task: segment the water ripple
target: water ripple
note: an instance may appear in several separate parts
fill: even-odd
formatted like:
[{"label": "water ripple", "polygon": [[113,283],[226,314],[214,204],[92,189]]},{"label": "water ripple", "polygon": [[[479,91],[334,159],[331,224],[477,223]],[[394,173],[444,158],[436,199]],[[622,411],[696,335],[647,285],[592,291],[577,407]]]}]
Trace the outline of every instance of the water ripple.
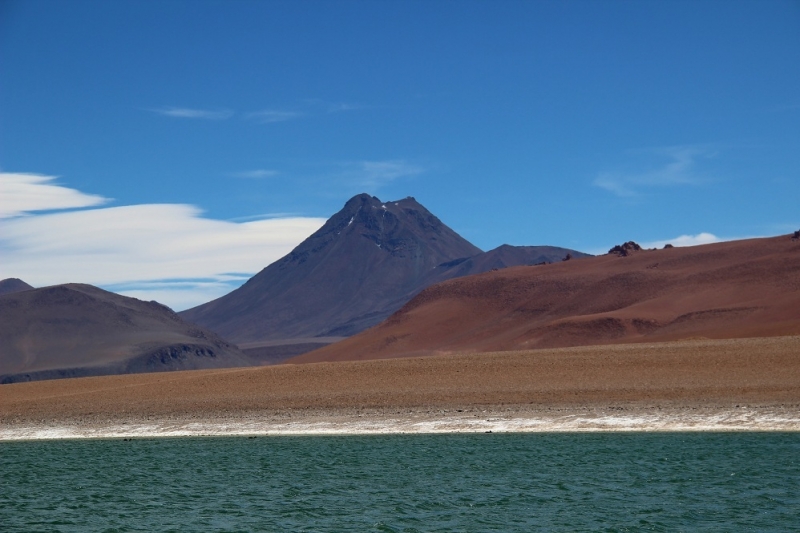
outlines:
[{"label": "water ripple", "polygon": [[0,529],[13,532],[266,531],[334,532],[340,531],[413,532],[492,531],[791,531],[800,529],[800,433],[734,433],[612,434],[491,434],[236,438],[197,438],[15,442],[0,443]]}]

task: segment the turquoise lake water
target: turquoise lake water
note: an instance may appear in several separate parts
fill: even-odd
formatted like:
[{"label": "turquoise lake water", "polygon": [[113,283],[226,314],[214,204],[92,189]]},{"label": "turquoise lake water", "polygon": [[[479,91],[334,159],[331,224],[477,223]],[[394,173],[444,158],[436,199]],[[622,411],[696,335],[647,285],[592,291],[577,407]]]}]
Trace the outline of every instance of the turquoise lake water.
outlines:
[{"label": "turquoise lake water", "polygon": [[157,439],[11,442],[0,443],[0,531],[19,532],[229,531],[386,532],[517,531],[740,531],[777,532],[800,531],[800,433],[607,433],[603,434],[501,434],[308,437],[165,438]]}]

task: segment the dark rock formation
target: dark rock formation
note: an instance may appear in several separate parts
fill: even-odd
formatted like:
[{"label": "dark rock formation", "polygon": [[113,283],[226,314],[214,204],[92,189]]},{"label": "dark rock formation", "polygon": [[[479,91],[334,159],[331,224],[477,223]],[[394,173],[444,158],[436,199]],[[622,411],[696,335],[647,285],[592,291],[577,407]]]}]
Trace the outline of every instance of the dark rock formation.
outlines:
[{"label": "dark rock formation", "polygon": [[641,246],[633,241],[628,241],[621,245],[617,245],[609,250],[608,254],[613,254],[617,255],[621,257],[625,257],[635,252],[642,250]]}]

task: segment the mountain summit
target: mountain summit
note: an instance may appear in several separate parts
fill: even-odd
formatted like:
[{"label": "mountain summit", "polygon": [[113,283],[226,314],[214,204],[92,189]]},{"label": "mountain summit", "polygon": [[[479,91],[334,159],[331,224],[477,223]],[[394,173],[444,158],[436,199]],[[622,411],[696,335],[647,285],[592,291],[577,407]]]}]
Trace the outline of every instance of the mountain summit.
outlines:
[{"label": "mountain summit", "polygon": [[386,203],[365,193],[351,199],[317,231],[286,256],[265,268],[241,287],[223,297],[181,313],[183,318],[209,328],[226,338],[239,343],[283,339],[352,335],[382,321],[428,284],[438,265],[459,258],[474,256],[482,252],[444,224],[412,197]]},{"label": "mountain summit", "polygon": [[505,245],[488,252],[483,252],[453,231],[412,197],[385,203],[373,196],[361,194],[351,199],[318,230],[286,256],[265,268],[241,287],[218,299],[180,313],[183,318],[212,330],[235,343],[250,356],[264,363],[278,362],[362,331],[383,321],[426,287],[450,279],[506,267],[560,261],[568,255],[577,258],[587,255],[573,250],[548,246],[518,247]]}]

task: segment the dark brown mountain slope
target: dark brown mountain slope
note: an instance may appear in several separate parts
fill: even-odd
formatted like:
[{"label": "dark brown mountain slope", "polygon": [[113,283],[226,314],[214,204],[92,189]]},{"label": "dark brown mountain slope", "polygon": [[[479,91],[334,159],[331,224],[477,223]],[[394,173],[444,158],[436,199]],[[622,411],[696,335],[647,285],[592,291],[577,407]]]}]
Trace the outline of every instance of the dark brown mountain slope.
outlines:
[{"label": "dark brown mountain slope", "polygon": [[33,289],[32,286],[17,278],[9,278],[0,281],[0,295],[7,294]]},{"label": "dark brown mountain slope", "polygon": [[271,353],[263,356],[273,361],[281,360],[281,350],[291,349],[291,343],[281,342],[277,349],[274,341],[293,339],[306,346],[316,337],[346,337],[376,324],[398,309],[423,288],[443,279],[512,264],[525,264],[547,260],[559,260],[571,250],[548,247],[504,247],[485,254],[457,234],[412,198],[385,203],[365,193],[353,198],[321,228],[288,255],[267,267],[238,289],[216,300],[180,313],[183,318],[213,330],[250,350],[269,349]]},{"label": "dark brown mountain slope", "polygon": [[69,284],[24,291],[0,296],[0,382],[8,382],[65,377],[252,365],[248,357],[213,333],[185,322],[168,308],[155,302],[147,302],[114,294],[89,285]]},{"label": "dark brown mountain slope", "polygon": [[216,300],[181,313],[185,319],[209,328],[236,342],[248,342],[275,339],[349,335],[380,322],[409,299],[438,264],[460,257],[475,255],[480,251],[449,228],[412,198],[386,203],[362,193],[353,198],[321,228],[288,255],[267,267],[237,290]]},{"label": "dark brown mountain slope", "polygon": [[518,267],[447,281],[424,290],[385,322],[357,336],[289,360],[293,362],[335,361],[436,354],[446,352],[509,350],[652,341],[664,341],[700,337],[716,339],[800,334],[800,241],[783,236],[773,238],[744,240],[692,247],[634,251],[626,256],[614,254],[535,267]]}]

